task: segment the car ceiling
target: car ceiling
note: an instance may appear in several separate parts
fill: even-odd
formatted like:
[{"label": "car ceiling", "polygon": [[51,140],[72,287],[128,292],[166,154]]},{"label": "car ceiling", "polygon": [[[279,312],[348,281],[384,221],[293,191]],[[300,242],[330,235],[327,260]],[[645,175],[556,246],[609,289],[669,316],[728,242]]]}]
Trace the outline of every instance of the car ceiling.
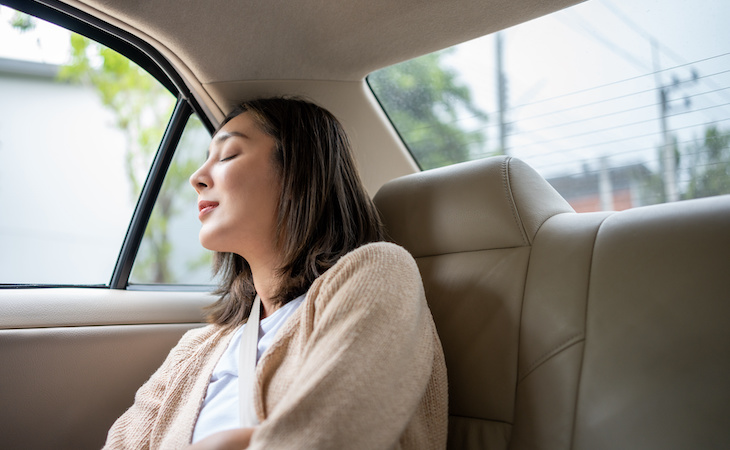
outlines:
[{"label": "car ceiling", "polygon": [[323,0],[290,1],[274,0],[206,0],[70,0],[69,4],[82,4],[106,15],[120,20],[137,30],[141,30],[184,60],[197,79],[202,84],[243,80],[360,80],[374,70],[423,54],[490,33],[577,3],[573,0],[356,0],[343,1]]}]

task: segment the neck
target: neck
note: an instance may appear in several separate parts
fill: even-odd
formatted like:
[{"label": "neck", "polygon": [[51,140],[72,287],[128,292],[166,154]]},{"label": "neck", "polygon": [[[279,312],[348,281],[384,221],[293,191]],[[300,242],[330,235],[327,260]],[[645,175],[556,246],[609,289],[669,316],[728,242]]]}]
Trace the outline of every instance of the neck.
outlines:
[{"label": "neck", "polygon": [[279,279],[275,269],[251,265],[253,280],[255,289],[261,300],[262,308],[261,318],[267,317],[273,313],[279,307],[274,305],[273,297],[277,292],[280,286]]}]

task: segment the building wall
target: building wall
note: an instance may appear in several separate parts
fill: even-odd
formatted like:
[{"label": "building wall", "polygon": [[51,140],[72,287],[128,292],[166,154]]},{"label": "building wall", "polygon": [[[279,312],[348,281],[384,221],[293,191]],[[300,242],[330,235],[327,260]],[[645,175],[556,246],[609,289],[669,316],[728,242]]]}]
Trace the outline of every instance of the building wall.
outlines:
[{"label": "building wall", "polygon": [[[114,126],[113,117],[103,106],[90,87],[57,82],[53,77],[4,71],[0,68],[0,202],[3,206],[0,223],[0,282],[34,282],[41,273],[46,283],[74,281],[80,283],[107,283],[134,207],[124,166],[125,137]],[[29,68],[40,68],[36,63],[29,63]]]}]

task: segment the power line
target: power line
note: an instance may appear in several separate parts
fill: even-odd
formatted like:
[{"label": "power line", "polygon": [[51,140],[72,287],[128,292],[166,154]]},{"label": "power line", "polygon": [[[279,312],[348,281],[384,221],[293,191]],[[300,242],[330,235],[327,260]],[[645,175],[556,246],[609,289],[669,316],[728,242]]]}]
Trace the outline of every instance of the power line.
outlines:
[{"label": "power line", "polygon": [[[557,110],[526,117],[507,123],[511,126],[523,123],[534,119],[569,113],[584,108],[657,91],[658,87],[651,88],[627,93],[612,97]],[[650,104],[643,106],[576,120],[571,122],[544,127],[543,129],[564,126],[571,123],[583,122],[595,119],[628,112],[643,108],[654,107],[659,104],[655,102]],[[401,131],[404,135],[445,125],[452,125],[477,117],[472,115],[466,115],[452,121],[447,121]],[[558,99],[574,95],[579,93],[625,82],[652,75],[653,74],[646,74],[640,76],[614,82],[601,86],[568,94],[558,97],[554,97],[551,99]],[[723,87],[712,90],[702,92],[685,97],[692,98],[711,93],[725,93],[730,87]],[[725,74],[730,73],[730,69],[700,76],[698,79],[713,77]],[[695,63],[730,55],[730,53],[715,56],[696,61]],[[485,131],[499,125],[495,124],[489,124],[486,126],[475,129]],[[711,108],[701,108],[692,111],[700,111],[709,109]],[[716,106],[728,106],[727,102]],[[511,135],[517,135],[516,131],[508,134]],[[686,80],[679,83],[685,83],[693,80]],[[533,104],[544,102],[543,100]],[[671,68],[663,70],[673,70]],[[494,114],[490,112],[486,114]]]},{"label": "power line", "polygon": [[[638,34],[645,39],[647,39],[651,44],[671,58],[677,63],[679,63],[678,67],[690,65],[691,64],[684,58],[665,45],[661,44],[657,38],[637,24],[617,7],[613,4],[611,0],[604,0],[598,3],[603,5],[607,9],[631,28]],[[709,80],[705,81],[713,88],[718,88],[720,87]]]},{"label": "power line", "polygon": [[[651,147],[634,147],[629,149],[611,153],[610,157],[613,158],[640,153],[644,153],[657,150],[656,145]],[[703,136],[675,142],[677,146],[685,146],[693,144],[698,145],[704,142],[705,138]],[[552,162],[552,163],[540,165],[541,164],[531,164],[538,170],[548,169],[564,165],[564,162]],[[574,161],[583,163],[593,161],[597,159],[595,155]],[[684,154],[687,155],[695,155],[702,154],[702,152],[694,152],[690,151]],[[648,160],[651,161],[659,161],[659,157]],[[590,149],[592,146],[586,146],[585,149]],[[550,152],[545,154],[539,156],[550,155]]]},{"label": "power line", "polygon": [[602,5],[642,37],[652,43],[656,43],[659,49],[661,50],[671,58],[681,65],[688,65],[687,61],[668,47],[664,45],[659,44],[656,38],[642,27],[637,24],[619,9],[609,0],[603,0],[597,3]]},{"label": "power line", "polygon": [[[664,69],[653,71],[649,73],[639,75],[587,88],[547,98],[528,103],[512,106],[510,110],[531,106],[555,100],[561,100],[575,95],[582,94],[593,91],[640,79],[646,77],[654,76],[659,73],[675,70],[691,65],[694,65],[711,60],[723,57],[730,56],[730,52],[697,60],[692,62],[671,67]],[[712,75],[726,73],[729,71],[723,71]]]},{"label": "power line", "polygon": [[[551,139],[546,142],[551,142],[561,140],[568,140],[581,137],[606,132],[616,131],[619,127],[615,126],[604,128],[600,128]],[[674,114],[667,114],[667,117],[674,117],[684,115],[690,113],[694,113],[730,105],[730,103],[695,109],[689,112],[685,111],[673,113]],[[627,127],[639,125],[647,123],[656,122],[656,117],[632,122],[623,125],[623,127]],[[535,131],[541,131],[548,130],[555,127],[545,127],[543,128],[535,129]],[[705,122],[693,126],[702,126]],[[524,132],[528,133],[533,130],[525,130]],[[671,129],[670,131],[675,131],[675,129]]]},{"label": "power line", "polygon": [[[632,92],[588,103],[586,103],[571,107],[539,114],[518,119],[521,122],[539,118],[547,117],[551,115],[560,114],[574,111],[578,109],[597,105],[602,103],[606,103],[626,98],[648,93],[656,93],[659,88],[653,87],[651,88]],[[711,93],[718,93],[730,89],[730,87],[724,87],[709,91],[705,91],[699,94],[694,94],[686,98],[688,98]],[[721,75],[726,73],[730,73],[730,69],[705,76],[706,77]],[[655,102],[652,106],[658,106]],[[684,81],[681,83],[688,82],[689,81]]]},{"label": "power line", "polygon": [[[613,97],[558,110],[548,112],[522,118],[517,121],[508,122],[509,125],[513,125],[538,118],[548,117],[552,115],[562,114],[574,111],[583,108],[652,92],[656,92],[658,88],[654,87],[652,88],[631,92]],[[513,110],[519,108],[539,104],[551,100],[558,100],[579,94],[635,80],[639,78],[654,75],[651,73],[633,77],[570,93],[537,101],[532,103],[520,105],[511,109]],[[435,124],[418,127],[405,130],[400,130],[402,134],[406,135],[414,132],[421,131],[445,125],[454,125],[460,122],[477,118],[479,116],[471,115],[461,116],[455,120],[439,122]],[[730,88],[730,87],[723,87],[687,97],[694,97],[710,93],[722,93]],[[730,73],[729,69],[698,77],[698,79],[707,78],[724,74]],[[730,55],[730,52],[696,61],[695,63]],[[495,124],[489,124],[478,129],[484,130],[498,126]],[[672,70],[674,68],[662,69],[662,71]],[[487,112],[486,115],[491,115],[495,112]],[[654,102],[653,106],[658,105]],[[510,133],[511,136],[516,133]]]},{"label": "power line", "polygon": [[[623,142],[630,140],[650,137],[660,135],[656,132],[650,132],[621,138],[608,141],[603,141],[598,144],[587,145],[583,145],[576,147],[565,148],[551,152],[542,153],[540,156],[544,156],[579,150],[584,150],[588,148],[608,145]],[[575,135],[568,137],[562,137],[543,140],[541,141],[514,147],[513,148],[517,150],[523,149],[537,145],[542,145],[557,142],[568,139],[578,137],[582,135],[589,135],[593,133],[584,133],[580,135]],[[709,122],[697,123],[680,127],[676,127],[669,131],[675,132],[695,128],[701,126],[716,125],[730,120],[730,117]]]},{"label": "power line", "polygon": [[[643,70],[651,69],[643,61],[617,45],[610,39],[601,34],[593,27],[587,25],[585,20],[574,8],[569,10],[578,20],[577,23],[583,31],[593,37],[597,41],[602,44],[610,50],[633,65]],[[563,15],[557,15],[558,20],[570,27],[570,24],[566,23]]]},{"label": "power line", "polygon": [[[526,131],[538,131],[563,127],[619,115],[646,109],[658,107],[659,103],[654,102],[645,105],[596,115],[561,123],[549,125],[541,128],[529,129]],[[529,120],[537,118],[542,118],[562,113],[574,111],[601,103],[620,99],[627,96],[620,96],[618,97],[565,109],[534,116],[510,123],[510,125],[521,124]],[[726,106],[730,105],[730,103],[724,103],[702,108],[698,108],[673,114],[669,116],[673,116],[698,112],[703,112],[713,108]],[[730,87],[720,89],[702,92],[683,97],[686,100],[699,97],[708,94],[730,89]],[[641,93],[656,91],[656,89],[650,89]],[[628,123],[627,127],[635,123]],[[514,132],[509,135],[517,135]]]}]

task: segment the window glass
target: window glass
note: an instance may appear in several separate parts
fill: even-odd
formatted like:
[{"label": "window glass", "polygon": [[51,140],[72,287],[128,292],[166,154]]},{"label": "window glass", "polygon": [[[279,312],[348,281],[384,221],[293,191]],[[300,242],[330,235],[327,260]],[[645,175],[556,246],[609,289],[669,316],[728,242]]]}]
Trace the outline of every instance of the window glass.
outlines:
[{"label": "window glass", "polygon": [[523,159],[543,175],[578,211],[617,210],[654,203],[730,193],[730,61],[730,30],[725,23],[730,14],[730,2],[723,0],[638,0],[634,1],[594,0],[518,26],[376,72],[367,77],[372,89],[420,166],[426,169],[503,153]]},{"label": "window glass", "polygon": [[3,206],[0,223],[0,284],[108,285],[139,193],[174,106],[175,98],[145,71],[121,55],[81,36],[5,7],[0,7],[0,164],[0,202]]},{"label": "window glass", "polygon": [[130,284],[160,284],[206,285],[212,283],[211,276],[212,253],[204,249],[199,243],[198,236],[200,225],[198,220],[197,195],[188,180],[191,174],[203,164],[211,137],[196,115],[192,116],[187,124],[164,181],[149,222],[130,277]]}]

